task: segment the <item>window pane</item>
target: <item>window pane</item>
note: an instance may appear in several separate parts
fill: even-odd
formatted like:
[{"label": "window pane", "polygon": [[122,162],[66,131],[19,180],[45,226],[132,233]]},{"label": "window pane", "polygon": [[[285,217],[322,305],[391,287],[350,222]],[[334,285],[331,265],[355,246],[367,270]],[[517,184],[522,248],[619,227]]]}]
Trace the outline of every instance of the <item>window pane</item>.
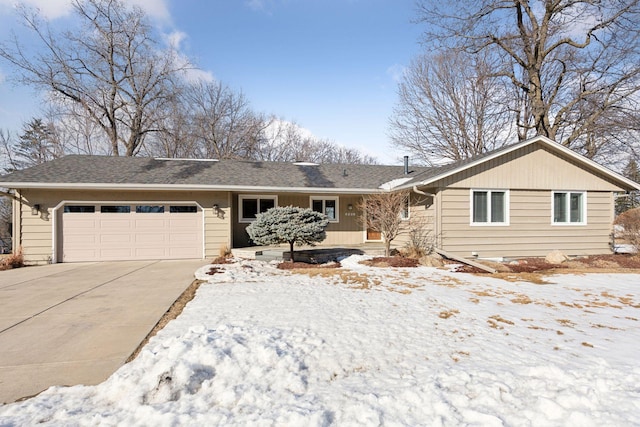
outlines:
[{"label": "window pane", "polygon": [[242,217],[248,219],[255,218],[258,212],[258,199],[242,199]]},{"label": "window pane", "polygon": [[554,207],[553,206],[554,212],[554,222],[557,223],[567,222],[567,216],[566,203],[567,193],[554,193],[553,199]]},{"label": "window pane", "polygon": [[504,223],[506,216],[505,192],[491,192],[491,222],[500,223]]},{"label": "window pane", "polygon": [[130,213],[130,206],[126,205],[121,205],[119,206],[101,206],[100,211],[102,213]]},{"label": "window pane", "polygon": [[197,211],[197,207],[195,206],[170,206],[170,213],[196,213]]},{"label": "window pane", "polygon": [[263,213],[270,209],[275,207],[275,200],[273,199],[260,199],[260,213]]},{"label": "window pane", "polygon": [[335,220],[336,218],[336,201],[334,200],[326,200],[325,203],[325,215],[331,220]]},{"label": "window pane", "polygon": [[583,221],[583,213],[582,211],[583,205],[582,201],[583,195],[582,193],[570,193],[570,222],[574,223],[578,223]]},{"label": "window pane", "polygon": [[95,211],[95,206],[81,205],[65,205],[64,208],[64,213],[94,213]]},{"label": "window pane", "polygon": [[323,201],[321,200],[312,200],[312,210],[316,212],[323,213]]},{"label": "window pane", "polygon": [[156,205],[140,205],[136,206],[136,213],[164,213],[164,206]]},{"label": "window pane", "polygon": [[488,221],[487,208],[488,208],[487,199],[488,197],[487,192],[479,192],[475,191],[477,192],[473,192],[473,222],[479,223],[483,223]]},{"label": "window pane", "polygon": [[401,219],[408,219],[409,217],[409,198],[407,198],[404,203],[403,209],[401,213]]}]

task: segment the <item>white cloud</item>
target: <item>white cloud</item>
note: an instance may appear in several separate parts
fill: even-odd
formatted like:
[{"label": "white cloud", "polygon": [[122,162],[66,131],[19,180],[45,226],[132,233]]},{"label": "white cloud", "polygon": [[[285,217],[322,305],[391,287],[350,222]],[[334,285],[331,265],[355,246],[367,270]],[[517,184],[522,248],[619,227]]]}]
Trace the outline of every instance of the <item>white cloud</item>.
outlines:
[{"label": "white cloud", "polygon": [[43,16],[49,19],[56,19],[68,15],[72,9],[70,0],[23,0],[20,2],[13,0],[0,0],[0,6],[6,6],[10,9],[12,9],[19,3],[21,3],[27,6],[39,9]]},{"label": "white cloud", "polygon": [[[72,5],[71,0],[0,0],[0,10],[5,9],[12,9],[19,3],[39,9],[44,17],[51,20],[69,15],[72,11]],[[166,21],[170,19],[170,14],[168,9],[166,0],[127,0],[125,4],[138,6],[143,10],[151,17]]]},{"label": "white cloud", "polygon": [[128,0],[126,2],[139,7],[143,10],[151,17],[165,21],[169,21],[171,17],[167,5],[167,0]]},{"label": "white cloud", "polygon": [[177,67],[183,69],[183,76],[186,81],[190,83],[207,82],[213,82],[215,78],[212,72],[200,69],[195,66],[187,56],[182,53],[183,45],[188,38],[188,34],[178,30],[176,30],[163,36],[167,45],[175,51],[175,56],[174,60]]},{"label": "white cloud", "polygon": [[402,79],[404,75],[406,68],[405,66],[398,64],[394,64],[387,69],[387,74],[391,77],[393,81],[397,83],[401,82]]}]

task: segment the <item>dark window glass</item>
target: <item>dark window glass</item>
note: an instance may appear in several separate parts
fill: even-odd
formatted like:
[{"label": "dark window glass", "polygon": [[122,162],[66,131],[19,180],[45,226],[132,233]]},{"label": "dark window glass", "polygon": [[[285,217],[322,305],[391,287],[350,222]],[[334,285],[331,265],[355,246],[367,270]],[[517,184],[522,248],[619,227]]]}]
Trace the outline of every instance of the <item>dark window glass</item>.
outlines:
[{"label": "dark window glass", "polygon": [[179,206],[170,206],[170,213],[196,213],[197,211],[197,206],[183,206],[177,205]]},{"label": "dark window glass", "polygon": [[83,205],[65,205],[64,208],[64,213],[94,213],[95,211],[95,206]]},{"label": "dark window glass", "polygon": [[130,213],[131,209],[130,206],[126,205],[120,205],[118,206],[101,206],[100,210],[102,214],[103,213]]},{"label": "dark window glass", "polygon": [[506,203],[505,202],[505,192],[491,192],[491,223],[501,223],[505,222]]},{"label": "dark window glass", "polygon": [[270,209],[275,207],[275,200],[273,199],[260,199],[260,213],[263,213]]},{"label": "dark window glass", "polygon": [[554,222],[559,223],[567,222],[567,193],[554,193],[553,197],[554,203]]},{"label": "dark window glass", "polygon": [[136,206],[136,213],[164,213],[164,206],[160,205],[140,205]]},{"label": "dark window glass", "polygon": [[322,200],[312,200],[312,210],[316,212],[323,213],[323,204]]},{"label": "dark window glass", "polygon": [[488,204],[487,202],[488,196],[487,192],[477,191],[473,193],[473,222],[478,223],[486,223],[488,220]]},{"label": "dark window glass", "polygon": [[242,199],[242,214],[243,218],[250,219],[255,218],[258,212],[258,199]]}]

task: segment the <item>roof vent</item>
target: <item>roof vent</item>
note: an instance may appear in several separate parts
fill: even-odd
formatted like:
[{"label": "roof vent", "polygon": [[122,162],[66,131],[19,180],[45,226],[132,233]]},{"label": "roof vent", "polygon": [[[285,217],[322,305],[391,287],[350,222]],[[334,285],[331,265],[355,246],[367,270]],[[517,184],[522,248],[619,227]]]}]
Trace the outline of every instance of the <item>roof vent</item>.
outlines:
[{"label": "roof vent", "polygon": [[409,174],[409,157],[410,156],[406,155],[404,157],[404,174],[407,175]]},{"label": "roof vent", "polygon": [[319,166],[319,164],[318,163],[308,162],[299,162],[297,161],[292,163],[295,165],[300,166]]},{"label": "roof vent", "polygon": [[346,167],[345,169],[343,169],[342,177],[343,175],[343,177],[347,177],[348,175]]}]

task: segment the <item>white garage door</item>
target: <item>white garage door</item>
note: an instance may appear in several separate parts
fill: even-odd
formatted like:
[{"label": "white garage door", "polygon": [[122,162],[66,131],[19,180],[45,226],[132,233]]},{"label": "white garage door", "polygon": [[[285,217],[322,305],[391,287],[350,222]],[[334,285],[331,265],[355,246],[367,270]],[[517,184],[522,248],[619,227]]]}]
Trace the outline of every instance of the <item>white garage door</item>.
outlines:
[{"label": "white garage door", "polygon": [[203,235],[202,212],[196,204],[140,204],[106,205],[70,204],[65,206],[62,214],[61,229],[62,262],[121,260],[176,259],[203,258]]}]

